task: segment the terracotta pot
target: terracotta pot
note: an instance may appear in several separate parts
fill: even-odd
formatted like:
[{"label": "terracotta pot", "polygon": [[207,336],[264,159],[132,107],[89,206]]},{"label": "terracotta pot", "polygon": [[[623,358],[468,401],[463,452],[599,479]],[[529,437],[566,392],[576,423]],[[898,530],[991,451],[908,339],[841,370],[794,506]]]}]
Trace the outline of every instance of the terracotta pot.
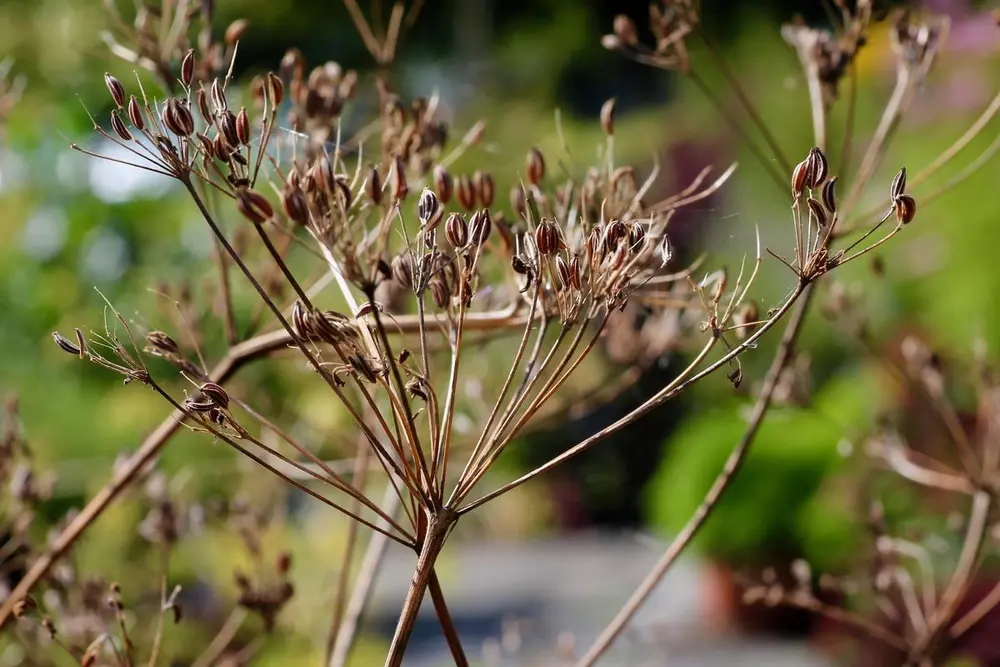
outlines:
[{"label": "terracotta pot", "polygon": [[[743,599],[744,587],[739,583],[740,578],[729,565],[714,561],[708,563],[703,570],[703,624],[712,631],[719,633],[737,633],[782,638],[800,638],[809,636],[817,625],[818,618],[813,612],[789,607],[773,607],[761,604],[744,604]],[[777,572],[790,572],[789,566],[774,565]],[[791,579],[786,585],[792,586]]]}]

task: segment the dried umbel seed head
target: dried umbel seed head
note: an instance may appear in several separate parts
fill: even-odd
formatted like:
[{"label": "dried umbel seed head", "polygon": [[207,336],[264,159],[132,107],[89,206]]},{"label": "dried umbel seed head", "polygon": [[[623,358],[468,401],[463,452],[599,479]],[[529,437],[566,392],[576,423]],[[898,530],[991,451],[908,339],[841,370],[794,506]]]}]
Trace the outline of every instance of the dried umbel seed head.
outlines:
[{"label": "dried umbel seed head", "polygon": [[600,119],[602,128],[609,137],[614,135],[614,117],[616,102],[616,98],[610,98],[602,106],[600,114]]},{"label": "dried umbel seed head", "polygon": [[77,356],[81,355],[81,348],[64,336],[58,332],[52,332],[52,337],[57,346],[65,352]]},{"label": "dried umbel seed head", "polygon": [[341,207],[345,211],[351,208],[353,198],[347,179],[346,175],[338,175],[334,178],[333,185],[333,189],[330,193],[335,202],[337,207]]},{"label": "dried umbel seed head", "polygon": [[829,221],[828,213],[827,212],[820,202],[812,197],[807,197],[807,204],[812,216],[816,219],[817,223],[820,227],[825,227]]},{"label": "dried umbel seed head", "polygon": [[791,181],[791,186],[793,197],[798,198],[804,190],[807,185],[812,179],[809,172],[810,166],[809,158],[807,158],[796,165],[792,172]]},{"label": "dried umbel seed head", "polygon": [[337,190],[337,178],[334,170],[333,165],[326,155],[322,155],[312,163],[309,174],[321,191],[329,195],[335,194]]},{"label": "dried umbel seed head", "polygon": [[116,110],[111,113],[111,123],[113,131],[124,141],[131,141],[133,137],[120,117],[118,111]]},{"label": "dried umbel seed head", "polygon": [[308,201],[300,186],[294,185],[288,185],[283,189],[282,198],[282,207],[289,219],[301,225],[306,225],[309,220],[309,208]]},{"label": "dried umbel seed head", "polygon": [[628,243],[630,251],[638,253],[642,250],[645,240],[645,230],[639,221],[632,221],[628,227]]},{"label": "dried umbel seed head", "polygon": [[418,217],[422,225],[427,225],[436,215],[440,206],[438,198],[434,192],[428,188],[424,188],[418,201],[417,208]]},{"label": "dried umbel seed head", "polygon": [[218,120],[218,126],[221,134],[224,138],[227,145],[230,151],[235,150],[241,143],[238,130],[236,117],[232,112],[227,109],[220,112]]},{"label": "dried umbel seed head", "polygon": [[415,377],[406,383],[405,388],[408,394],[425,402],[429,400],[430,393],[426,381],[422,378]]},{"label": "dried umbel seed head", "polygon": [[210,92],[211,101],[216,112],[220,112],[224,110],[228,109],[228,103],[223,85],[217,77],[211,85]]},{"label": "dried umbel seed head", "polygon": [[194,79],[195,65],[195,53],[193,49],[189,49],[182,61],[180,80],[185,87],[190,87]]},{"label": "dried umbel seed head", "polygon": [[569,265],[569,273],[571,286],[577,290],[582,289],[582,262],[579,254],[574,254]]},{"label": "dried umbel seed head", "polygon": [[121,108],[124,106],[126,98],[124,89],[120,81],[115,77],[109,73],[105,73],[104,78],[106,86],[117,108]]},{"label": "dried umbel seed head", "polygon": [[474,188],[478,196],[479,202],[483,207],[490,208],[493,203],[495,195],[495,186],[491,175],[487,172],[477,171],[474,174],[473,180],[474,184]]},{"label": "dried umbel seed head", "polygon": [[620,14],[615,17],[613,24],[614,35],[624,44],[634,47],[638,42],[638,34],[634,23],[631,18],[624,14]]},{"label": "dried umbel seed head", "polygon": [[233,21],[226,29],[224,36],[225,43],[229,45],[233,45],[241,39],[248,29],[250,25],[249,20],[241,18]]},{"label": "dried umbel seed head", "polygon": [[469,223],[469,232],[470,242],[476,246],[480,246],[485,243],[491,233],[492,225],[492,221],[488,209],[479,209],[472,217]]},{"label": "dried umbel seed head", "polygon": [[558,285],[560,289],[566,289],[572,286],[573,282],[570,275],[570,266],[561,255],[556,257],[556,269],[558,281]]},{"label": "dried umbel seed head", "polygon": [[468,241],[468,226],[461,213],[452,213],[448,218],[445,224],[445,232],[448,242],[457,249],[464,248]]},{"label": "dried umbel seed head", "polygon": [[609,222],[604,229],[603,247],[602,248],[603,252],[610,253],[618,248],[622,240],[627,238],[628,234],[628,227],[623,221],[615,219]]},{"label": "dried umbel seed head", "polygon": [[472,180],[468,177],[463,175],[458,177],[455,186],[455,192],[458,203],[464,210],[471,210],[475,207],[476,199],[476,194]]},{"label": "dried umbel seed head", "polygon": [[452,197],[453,191],[453,183],[450,173],[441,165],[435,165],[433,172],[433,180],[435,189],[442,204],[448,204]]},{"label": "dried umbel seed head", "polygon": [[257,192],[248,188],[240,188],[236,193],[237,207],[243,216],[255,224],[262,224],[271,218],[274,214],[272,206],[264,196]]},{"label": "dried umbel seed head", "polygon": [[894,209],[897,222],[902,225],[909,224],[915,216],[916,212],[916,201],[912,196],[905,194],[896,197],[894,203]]},{"label": "dried umbel seed head", "polygon": [[194,132],[194,120],[185,100],[178,98],[170,98],[164,109],[162,119],[165,127],[176,135],[182,137],[188,136]]},{"label": "dried umbel seed head", "polygon": [[245,107],[242,107],[236,117],[236,129],[238,138],[241,144],[245,146],[249,145],[251,140],[250,133],[251,130],[249,117]]},{"label": "dried umbel seed head", "polygon": [[280,78],[273,72],[268,72],[266,82],[266,89],[269,103],[272,109],[276,109],[283,102],[284,85]]},{"label": "dried umbel seed head", "polygon": [[809,150],[807,158],[807,185],[811,188],[817,188],[827,177],[829,170],[828,162],[826,156],[817,146]]},{"label": "dried umbel seed head", "polygon": [[448,303],[451,295],[448,287],[444,281],[437,274],[429,280],[427,287],[431,293],[432,299],[438,308],[444,308]]},{"label": "dried umbel seed head", "polygon": [[397,201],[403,201],[407,196],[409,191],[403,162],[401,158],[397,156],[393,162],[391,178],[391,186],[394,197]]},{"label": "dried umbel seed head", "polygon": [[372,165],[369,169],[367,178],[365,182],[365,192],[370,201],[377,206],[381,205],[382,197],[382,184],[381,177],[376,166]]},{"label": "dried umbel seed head", "polygon": [[279,66],[279,70],[282,78],[289,79],[301,80],[303,75],[304,63],[304,59],[303,55],[299,49],[293,48],[287,51],[282,58]]},{"label": "dried umbel seed head", "polygon": [[544,179],[546,170],[544,157],[537,147],[532,147],[529,152],[526,159],[526,172],[529,182],[533,185],[537,185]]},{"label": "dried umbel seed head", "polygon": [[890,188],[890,201],[895,202],[899,197],[905,193],[907,176],[905,166],[897,173],[892,182]]},{"label": "dried umbel seed head", "polygon": [[555,254],[561,250],[564,245],[559,227],[550,219],[543,219],[535,231],[535,244],[539,253],[543,256],[550,256]]},{"label": "dried umbel seed head", "polygon": [[233,151],[233,147],[229,146],[225,139],[224,135],[220,133],[215,138],[212,143],[212,148],[214,156],[218,159],[225,162],[229,160],[230,156]]},{"label": "dried umbel seed head", "polygon": [[208,95],[202,86],[197,92],[196,97],[196,101],[199,112],[205,122],[210,122],[213,117],[209,106]]},{"label": "dried umbel seed head", "polygon": [[511,257],[511,265],[513,270],[520,275],[528,275],[530,272],[530,267],[524,259],[516,255]]},{"label": "dried umbel seed head", "polygon": [[668,237],[664,235],[660,242],[658,249],[658,253],[661,259],[661,266],[667,265],[671,260],[673,256],[673,247]]},{"label": "dried umbel seed head", "polygon": [[142,109],[135,95],[132,95],[129,100],[127,107],[127,113],[130,122],[140,133],[145,127],[145,121],[142,113]]},{"label": "dried umbel seed head", "polygon": [[391,272],[394,280],[407,289],[412,289],[413,285],[412,272],[412,260],[410,254],[405,252],[395,256],[391,263]]},{"label": "dried umbel seed head", "polygon": [[159,352],[163,353],[176,354],[180,352],[178,344],[167,334],[161,331],[151,331],[147,333],[146,339],[150,346]]},{"label": "dried umbel seed head", "polygon": [[601,246],[602,230],[600,226],[594,226],[587,236],[585,247],[586,256],[588,264],[599,262],[603,259],[599,256]]},{"label": "dried umbel seed head", "polygon": [[199,388],[200,392],[205,398],[216,406],[223,409],[227,409],[229,405],[229,398],[228,394],[224,388],[216,383],[210,382],[205,382]]},{"label": "dried umbel seed head", "polygon": [[821,191],[821,201],[828,211],[832,214],[836,213],[837,207],[835,188],[838,178],[836,175],[827,180],[824,184]]},{"label": "dried umbel seed head", "polygon": [[312,315],[300,301],[296,301],[293,307],[291,318],[292,327],[298,336],[307,339],[313,338],[315,335],[312,325]]}]

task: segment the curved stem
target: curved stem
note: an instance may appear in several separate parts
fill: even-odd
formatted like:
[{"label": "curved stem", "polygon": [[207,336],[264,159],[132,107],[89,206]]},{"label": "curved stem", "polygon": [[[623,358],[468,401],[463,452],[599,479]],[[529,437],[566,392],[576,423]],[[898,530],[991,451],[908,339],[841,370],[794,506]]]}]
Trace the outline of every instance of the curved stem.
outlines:
[{"label": "curved stem", "polygon": [[987,107],[971,126],[946,150],[941,154],[929,165],[923,169],[910,180],[910,187],[914,188],[918,186],[944,166],[966,148],[981,132],[985,127],[1000,111],[1000,91],[992,99]]},{"label": "curved stem", "polygon": [[[376,532],[371,535],[361,566],[357,574],[345,615],[338,627],[335,640],[327,662],[328,667],[343,667],[348,659],[356,633],[358,622],[366,607],[389,540],[384,533]],[[386,512],[390,515],[394,515],[402,501],[387,488],[384,503]]]},{"label": "curved stem", "polygon": [[[459,512],[463,514],[501,495],[589,449],[610,435],[622,429],[690,386],[714,372],[731,361],[753,345],[783,317],[808,287],[808,283],[800,281],[790,295],[774,313],[772,317],[744,341],[704,369],[688,377],[680,377],[649,399],[638,408],[619,420],[575,445],[557,457],[497,489],[462,507]],[[699,362],[709,351],[717,339],[713,337],[695,360]]]},{"label": "curved stem", "polygon": [[793,355],[795,343],[802,326],[814,289],[810,286],[805,289],[793,312],[754,408],[749,425],[742,438],[727,460],[723,468],[699,507],[634,593],[576,666],[585,667],[594,664],[614,642],[678,557],[700,530],[737,473],[742,466],[770,405],[782,371]]}]

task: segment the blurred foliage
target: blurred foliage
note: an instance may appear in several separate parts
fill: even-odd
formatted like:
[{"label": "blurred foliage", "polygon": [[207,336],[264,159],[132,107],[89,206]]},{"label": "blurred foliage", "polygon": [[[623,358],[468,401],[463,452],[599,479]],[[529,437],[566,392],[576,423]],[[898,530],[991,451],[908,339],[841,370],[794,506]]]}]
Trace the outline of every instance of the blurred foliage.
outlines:
[{"label": "blurred foliage", "polygon": [[[807,409],[776,407],[764,423],[742,469],[714,511],[714,515],[696,539],[697,547],[725,562],[762,567],[776,560],[806,557],[820,572],[847,565],[855,547],[857,514],[864,513],[863,498],[849,491],[815,501],[823,487],[845,463],[841,451],[845,438],[866,432],[878,404],[880,388],[876,378],[858,368],[845,367],[816,393]],[[654,521],[673,532],[678,531],[694,513],[746,427],[746,402],[722,399],[687,420],[670,438],[670,453],[651,487],[649,495]]]}]

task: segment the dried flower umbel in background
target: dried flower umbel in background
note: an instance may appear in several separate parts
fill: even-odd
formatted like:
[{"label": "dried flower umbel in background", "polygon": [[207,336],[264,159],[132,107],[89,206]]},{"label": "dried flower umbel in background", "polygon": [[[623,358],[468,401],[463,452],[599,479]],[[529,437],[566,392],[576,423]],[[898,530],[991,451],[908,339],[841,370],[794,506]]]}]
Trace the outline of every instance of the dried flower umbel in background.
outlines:
[{"label": "dried flower umbel in background", "polygon": [[[832,12],[833,31],[815,30],[799,23],[785,28],[782,35],[797,51],[808,87],[816,148],[794,169],[747,94],[700,26],[698,4],[681,0],[664,0],[650,5],[650,29],[657,41],[652,48],[641,43],[633,21],[619,16],[603,45],[637,61],[684,74],[704,92],[780,188],[783,178],[776,165],[791,173],[791,185],[794,198],[795,251],[793,259],[778,258],[796,274],[812,282],[790,316],[790,322],[756,400],[748,428],[735,447],[704,501],[654,568],[578,664],[590,665],[601,657],[703,525],[741,467],[772,402],[786,389],[787,367],[795,357],[795,343],[809,309],[815,281],[830,267],[872,251],[912,221],[918,207],[906,188],[917,188],[953,159],[992,121],[1000,108],[999,95],[960,138],[907,184],[906,169],[900,170],[890,188],[888,210],[857,211],[860,195],[884,158],[900,119],[915,99],[947,38],[949,24],[945,17],[916,21],[906,13],[897,14],[891,31],[896,62],[896,85],[844,195],[837,192],[835,178],[827,178],[828,113],[833,103],[846,103],[850,108],[837,161],[845,170],[852,164],[851,151],[854,142],[855,58],[865,44],[874,15],[871,2],[837,3]],[[751,592],[750,598],[776,604],[786,600],[826,615],[905,655],[905,664],[927,665],[946,643],[944,632],[968,583],[972,563],[980,549],[990,502],[981,493],[975,495],[962,552],[939,606],[931,593],[908,633],[901,637],[843,611],[823,606],[801,588],[787,597],[783,588],[768,584]],[[689,40],[697,40],[729,85],[746,120],[764,140],[762,147],[706,84],[689,57]],[[922,205],[959,185],[1000,150],[1000,142],[994,142],[946,185],[922,200]],[[879,240],[857,251],[890,217],[896,220],[896,227]],[[861,229],[866,230],[853,242],[838,250],[834,244]],[[846,102],[841,100],[840,83],[852,79]],[[987,599],[977,610],[982,613],[998,601]],[[852,330],[864,333],[864,324],[852,323]],[[964,472],[977,478],[974,467]]]}]

